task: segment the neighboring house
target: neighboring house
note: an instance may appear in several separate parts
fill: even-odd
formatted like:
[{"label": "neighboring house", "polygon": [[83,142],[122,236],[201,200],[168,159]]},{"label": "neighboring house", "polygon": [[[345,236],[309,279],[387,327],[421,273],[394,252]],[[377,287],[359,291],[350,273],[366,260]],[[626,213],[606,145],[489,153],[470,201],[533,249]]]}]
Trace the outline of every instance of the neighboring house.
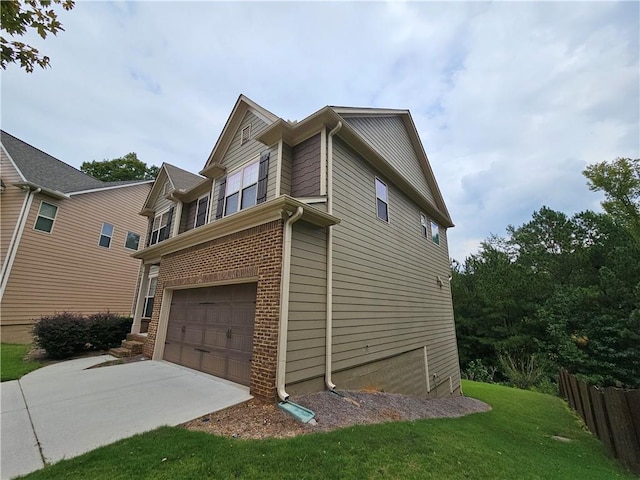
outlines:
[{"label": "neighboring house", "polygon": [[144,353],[250,386],[252,395],[284,399],[292,392],[364,388],[431,396],[460,394],[460,375],[451,298],[447,229],[453,226],[408,110],[325,107],[297,123],[283,120],[241,95],[199,177],[164,164],[141,212],[149,218],[146,248],[134,254],[144,265],[132,331],[146,333]]},{"label": "neighboring house", "polygon": [[1,215],[0,238],[0,258],[2,265],[0,289],[0,333],[3,343],[31,343],[33,322],[42,316],[65,311],[83,313],[110,312],[126,315],[132,314],[139,262],[130,256],[143,245],[147,222],[138,215],[140,205],[148,194],[153,181],[103,182],[76,169],[3,131],[0,138]]}]

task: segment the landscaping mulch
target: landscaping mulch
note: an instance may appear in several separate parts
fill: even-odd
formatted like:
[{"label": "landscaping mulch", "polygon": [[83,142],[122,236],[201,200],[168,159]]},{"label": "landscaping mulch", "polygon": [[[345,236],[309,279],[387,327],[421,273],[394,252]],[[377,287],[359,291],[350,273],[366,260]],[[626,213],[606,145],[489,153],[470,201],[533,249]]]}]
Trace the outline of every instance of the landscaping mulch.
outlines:
[{"label": "landscaping mulch", "polygon": [[354,425],[376,424],[392,421],[414,420],[432,418],[457,417],[490,410],[490,406],[478,400],[462,396],[434,399],[380,392],[361,392],[356,391],[340,392],[343,396],[327,391],[304,395],[292,396],[290,400],[315,412],[315,425],[302,423],[277,407],[276,403],[263,401],[255,398],[243,403],[193,420],[182,425],[185,428],[228,437],[247,439],[282,438],[317,432],[329,431]]}]

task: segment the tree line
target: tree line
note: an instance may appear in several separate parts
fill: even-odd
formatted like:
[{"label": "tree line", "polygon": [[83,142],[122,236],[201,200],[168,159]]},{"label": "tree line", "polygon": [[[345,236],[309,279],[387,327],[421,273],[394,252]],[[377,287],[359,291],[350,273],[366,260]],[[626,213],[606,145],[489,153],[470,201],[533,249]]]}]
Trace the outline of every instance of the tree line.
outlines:
[{"label": "tree line", "polygon": [[506,236],[492,235],[482,243],[477,253],[469,256],[462,262],[452,261],[452,292],[461,365],[466,377],[486,381],[502,381],[526,388],[552,389],[560,366],[578,375],[593,385],[640,388],[640,159],[619,158],[611,162],[602,162],[588,167],[583,173],[591,190],[604,192],[603,212],[584,211],[571,216],[544,206],[534,213],[530,221],[518,227],[508,226]]}]

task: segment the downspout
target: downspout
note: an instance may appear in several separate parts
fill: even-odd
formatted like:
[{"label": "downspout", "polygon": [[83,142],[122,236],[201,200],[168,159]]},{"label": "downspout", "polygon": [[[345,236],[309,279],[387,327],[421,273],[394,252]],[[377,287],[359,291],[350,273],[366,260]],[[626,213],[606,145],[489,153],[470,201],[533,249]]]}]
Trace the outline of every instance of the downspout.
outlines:
[{"label": "downspout", "polygon": [[291,262],[292,224],[299,220],[304,212],[303,206],[299,206],[294,214],[291,215],[285,223],[283,235],[283,258],[281,278],[280,299],[280,313],[279,332],[278,355],[276,378],[276,383],[278,396],[282,402],[286,402],[289,396],[285,390],[286,357],[287,347],[288,327],[290,271]]},{"label": "downspout", "polygon": [[0,300],[3,298],[4,292],[8,282],[13,263],[15,259],[20,241],[22,236],[33,199],[37,194],[41,192],[42,188],[37,188],[36,190],[28,192],[19,215],[17,224],[12,236],[11,242],[5,258],[5,261],[3,266],[0,287]]},{"label": "downspout", "polygon": [[[332,381],[332,313],[333,301],[332,297],[333,293],[333,239],[332,228],[330,225],[327,229],[327,264],[326,271],[327,275],[326,282],[326,338],[325,342],[326,346],[325,357],[325,383],[327,388],[332,391],[336,390],[336,386]],[[328,135],[327,158],[327,214],[333,215],[333,137],[342,128],[343,124],[339,121],[335,128],[330,131]]]}]

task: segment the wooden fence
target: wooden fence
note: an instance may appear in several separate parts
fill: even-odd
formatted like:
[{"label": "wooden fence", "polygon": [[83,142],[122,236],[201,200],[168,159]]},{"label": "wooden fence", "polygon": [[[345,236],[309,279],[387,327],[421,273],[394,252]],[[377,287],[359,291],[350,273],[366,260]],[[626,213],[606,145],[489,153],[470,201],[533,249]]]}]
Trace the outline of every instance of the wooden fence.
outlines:
[{"label": "wooden fence", "polygon": [[612,387],[602,388],[587,385],[565,370],[561,370],[559,378],[559,391],[561,396],[566,399],[572,409],[580,415],[591,432],[598,437],[613,457],[618,459],[632,471],[636,474],[640,474],[640,390],[626,390]]}]

